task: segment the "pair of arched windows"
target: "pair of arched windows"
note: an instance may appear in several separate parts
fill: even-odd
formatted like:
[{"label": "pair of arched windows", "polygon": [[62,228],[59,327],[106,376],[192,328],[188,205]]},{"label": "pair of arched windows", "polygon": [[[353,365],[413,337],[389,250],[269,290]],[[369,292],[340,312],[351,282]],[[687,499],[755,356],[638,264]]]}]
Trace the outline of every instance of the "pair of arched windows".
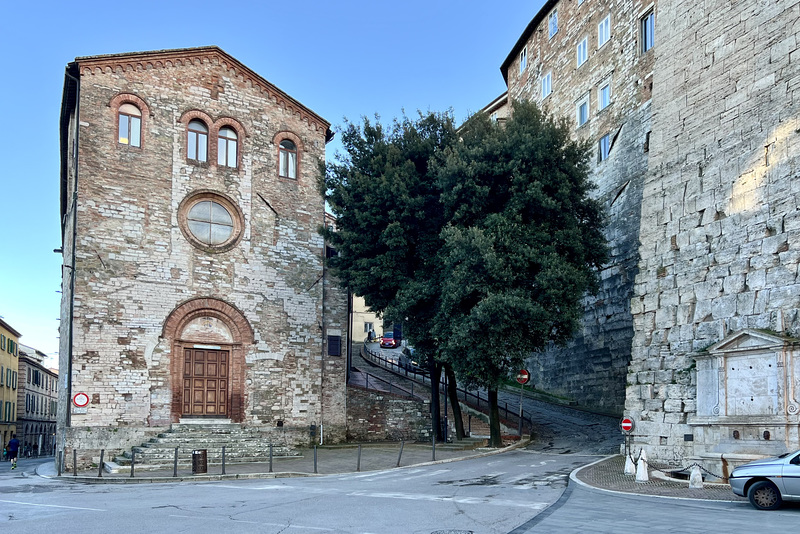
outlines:
[{"label": "pair of arched windows", "polygon": [[[188,159],[200,162],[208,162],[208,139],[209,129],[203,121],[195,119],[189,122],[187,132],[187,155]],[[238,136],[235,130],[229,127],[223,127],[218,131],[217,150],[218,165],[235,168],[237,167],[238,147]]]}]

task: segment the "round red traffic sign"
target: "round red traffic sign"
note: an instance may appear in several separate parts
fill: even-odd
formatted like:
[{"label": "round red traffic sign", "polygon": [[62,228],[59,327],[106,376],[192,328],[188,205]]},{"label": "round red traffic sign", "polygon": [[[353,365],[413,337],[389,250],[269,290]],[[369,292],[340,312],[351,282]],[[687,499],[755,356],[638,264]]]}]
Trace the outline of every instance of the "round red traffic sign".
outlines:
[{"label": "round red traffic sign", "polygon": [[521,370],[520,370],[516,378],[517,382],[523,385],[528,383],[530,379],[530,374],[527,370],[523,369]]},{"label": "round red traffic sign", "polygon": [[633,420],[629,418],[626,417],[621,420],[620,427],[623,431],[627,433],[632,431],[634,429],[635,425]]},{"label": "round red traffic sign", "polygon": [[88,406],[90,400],[88,394],[82,392],[76,393],[73,398],[73,402],[76,407],[84,407]]}]

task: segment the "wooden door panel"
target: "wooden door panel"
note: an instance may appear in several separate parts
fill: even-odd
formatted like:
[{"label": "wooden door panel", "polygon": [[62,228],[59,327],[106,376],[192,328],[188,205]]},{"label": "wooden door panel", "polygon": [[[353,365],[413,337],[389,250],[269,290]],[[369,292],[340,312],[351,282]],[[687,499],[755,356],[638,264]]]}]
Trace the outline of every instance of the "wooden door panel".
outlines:
[{"label": "wooden door panel", "polygon": [[184,414],[223,416],[227,415],[227,399],[228,351],[185,349],[184,358],[183,409]]}]

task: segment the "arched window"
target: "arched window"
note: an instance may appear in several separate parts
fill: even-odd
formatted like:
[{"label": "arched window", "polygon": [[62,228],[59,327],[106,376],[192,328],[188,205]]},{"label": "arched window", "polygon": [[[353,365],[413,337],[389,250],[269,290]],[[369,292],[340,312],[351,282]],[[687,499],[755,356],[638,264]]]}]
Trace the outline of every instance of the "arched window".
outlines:
[{"label": "arched window", "polygon": [[297,178],[297,149],[295,144],[290,140],[286,139],[281,141],[279,147],[279,176],[295,179]]},{"label": "arched window", "polygon": [[141,120],[142,114],[140,109],[134,105],[126,102],[119,107],[118,118],[118,123],[119,143],[137,147],[141,147]]},{"label": "arched window", "polygon": [[224,127],[219,130],[218,143],[218,164],[224,166],[235,168],[237,167],[237,142],[238,137],[235,131],[229,127]]},{"label": "arched window", "polygon": [[208,142],[208,128],[201,120],[193,120],[188,123],[187,146],[187,155],[188,159],[195,160],[201,162],[207,162]]}]

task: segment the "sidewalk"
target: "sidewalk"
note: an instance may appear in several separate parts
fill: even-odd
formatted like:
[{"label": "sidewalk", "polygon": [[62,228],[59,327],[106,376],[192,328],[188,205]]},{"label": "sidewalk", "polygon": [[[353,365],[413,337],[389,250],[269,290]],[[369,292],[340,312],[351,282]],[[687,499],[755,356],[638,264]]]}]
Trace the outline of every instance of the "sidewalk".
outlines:
[{"label": "sidewalk", "polygon": [[[297,457],[273,457],[272,473],[270,472],[268,457],[264,462],[227,464],[223,475],[221,465],[208,465],[206,474],[192,474],[191,469],[182,464],[178,466],[177,476],[173,476],[174,468],[149,470],[144,466],[135,466],[133,478],[129,469],[116,473],[103,472],[99,477],[99,467],[87,470],[79,470],[76,477],[72,471],[62,473],[60,480],[70,482],[93,483],[150,483],[227,480],[238,479],[298,477],[338,474],[389,469],[401,466],[439,464],[469,458],[477,458],[501,453],[519,445],[498,449],[464,449],[452,444],[437,444],[434,459],[431,444],[405,443],[401,449],[401,443],[370,443],[362,445],[359,470],[358,445],[324,446],[317,448],[316,474],[314,468],[314,449],[299,450]],[[36,467],[36,474],[46,478],[57,478],[55,462],[51,461]]]},{"label": "sidewalk", "polygon": [[664,497],[706,500],[747,502],[746,498],[736,496],[727,484],[705,483],[703,489],[690,489],[688,481],[669,479],[650,469],[649,481],[644,483],[636,482],[635,476],[624,474],[624,456],[616,455],[601,460],[578,469],[572,473],[572,480],[584,485],[598,489],[624,493]]}]

